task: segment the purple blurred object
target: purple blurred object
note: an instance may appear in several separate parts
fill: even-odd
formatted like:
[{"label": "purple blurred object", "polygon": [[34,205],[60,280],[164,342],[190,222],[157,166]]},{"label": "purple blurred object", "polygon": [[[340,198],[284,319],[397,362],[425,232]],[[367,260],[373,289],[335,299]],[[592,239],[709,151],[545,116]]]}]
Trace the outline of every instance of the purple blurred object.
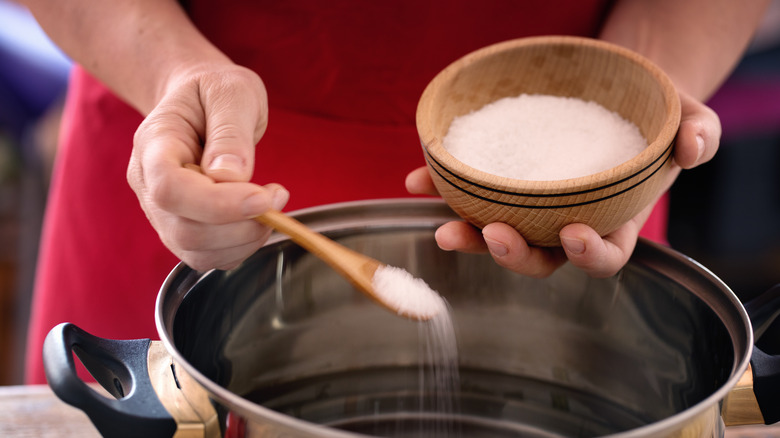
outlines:
[{"label": "purple blurred object", "polygon": [[48,38],[28,11],[19,5],[4,0],[0,0],[0,127],[8,130],[14,135],[20,135],[28,124],[39,117],[55,102],[63,95],[67,86],[67,81],[71,66],[71,62]]}]

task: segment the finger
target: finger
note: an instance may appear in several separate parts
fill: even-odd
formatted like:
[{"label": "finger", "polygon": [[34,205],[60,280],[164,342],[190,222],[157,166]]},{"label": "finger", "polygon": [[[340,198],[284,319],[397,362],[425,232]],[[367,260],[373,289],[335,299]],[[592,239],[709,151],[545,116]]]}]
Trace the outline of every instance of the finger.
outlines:
[{"label": "finger", "polygon": [[[171,166],[179,167],[185,163],[195,163],[200,161],[202,149],[200,144],[198,126],[193,126],[195,109],[173,96],[170,101],[159,105],[144,120],[134,134],[131,161],[136,166],[135,171],[143,171],[148,159],[154,157],[163,157]],[[140,175],[137,179],[143,179],[146,175]]]},{"label": "finger", "polygon": [[[166,103],[158,106],[152,112],[141,124],[134,135],[132,153],[128,164],[127,179],[129,184],[138,197],[140,204],[154,224],[154,213],[157,208],[154,202],[153,186],[150,182],[158,185],[159,175],[163,175],[172,170],[177,171],[186,163],[194,163],[199,162],[201,149],[196,128],[187,120],[187,116],[180,115],[173,104]],[[189,108],[185,104],[183,108]]]},{"label": "finger", "polygon": [[482,231],[483,236],[490,253],[497,264],[520,274],[541,278],[549,276],[567,260],[560,248],[543,248],[529,246],[519,233],[511,226],[501,223],[493,223],[484,227]]},{"label": "finger", "polygon": [[459,221],[453,221],[444,224],[437,229],[435,233],[435,239],[438,245],[442,250],[451,251],[459,251],[469,253],[484,253],[487,249],[483,239],[479,230],[473,226],[465,222]]},{"label": "finger", "polygon": [[267,123],[267,100],[261,80],[254,73],[242,70],[238,72],[231,71],[229,79],[208,77],[201,80],[200,93],[205,120],[205,139],[203,157],[201,163],[205,173],[218,182],[245,182],[250,180],[254,169],[255,146],[266,129]]},{"label": "finger", "polygon": [[236,267],[247,258],[256,252],[263,244],[266,240],[254,240],[241,246],[212,251],[185,251],[179,256],[188,266],[197,271],[206,271],[212,269],[228,270]]},{"label": "finger", "polygon": [[177,167],[172,163],[163,159],[149,159],[145,168],[145,181],[151,204],[171,214],[189,219],[193,221],[211,224],[225,224],[255,217],[272,208],[281,209],[289,198],[289,193],[282,187],[278,185],[261,186],[250,183],[236,182],[216,182],[208,176],[181,166]]},{"label": "finger", "polygon": [[438,196],[439,194],[428,171],[427,167],[423,166],[412,171],[406,176],[405,184],[407,191],[412,194],[418,194]]},{"label": "finger", "polygon": [[615,232],[603,238],[591,228],[583,224],[570,224],[562,229],[560,235],[562,246],[570,262],[591,276],[597,278],[603,278],[615,275],[628,261],[634,249],[639,231],[630,225],[622,227]]},{"label": "finger", "polygon": [[677,136],[674,155],[675,161],[680,167],[687,169],[695,167],[710,160],[716,154],[719,144],[722,130],[719,118],[713,110],[687,94],[680,93],[681,105],[681,121]]},{"label": "finger", "polygon": [[180,251],[189,253],[222,251],[241,247],[251,242],[264,241],[270,233],[270,229],[255,221],[249,220],[216,225],[193,221],[172,215],[168,215],[158,227],[162,235]]}]

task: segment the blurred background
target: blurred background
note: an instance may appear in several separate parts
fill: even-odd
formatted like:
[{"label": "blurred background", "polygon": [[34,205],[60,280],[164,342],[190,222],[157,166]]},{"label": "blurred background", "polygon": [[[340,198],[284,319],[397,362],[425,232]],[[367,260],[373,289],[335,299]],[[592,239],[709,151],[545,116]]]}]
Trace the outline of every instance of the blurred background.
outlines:
[{"label": "blurred background", "polygon": [[[763,25],[749,51],[734,73],[708,104],[720,114],[723,126],[723,137],[720,151],[712,162],[683,174],[673,188],[669,238],[673,247],[703,264],[724,280],[744,301],[780,282],[780,1],[775,0],[768,11]],[[23,380],[22,362],[27,318],[34,275],[38,241],[51,168],[55,155],[61,107],[71,64],[48,40],[25,10],[5,0],[0,0],[0,385],[22,384]]]},{"label": "blurred background", "polygon": [[780,281],[780,2],[774,0],[768,10],[762,25],[746,55],[728,80],[707,104],[719,114],[723,129],[720,148],[714,159],[705,165],[682,173],[672,190],[669,240],[673,247],[698,261],[721,277],[744,302]]},{"label": "blurred background", "polygon": [[55,155],[61,108],[71,63],[49,40],[26,10],[6,0],[0,0],[0,385],[19,384],[23,381],[23,361],[26,325],[36,260],[38,240],[51,167]]}]

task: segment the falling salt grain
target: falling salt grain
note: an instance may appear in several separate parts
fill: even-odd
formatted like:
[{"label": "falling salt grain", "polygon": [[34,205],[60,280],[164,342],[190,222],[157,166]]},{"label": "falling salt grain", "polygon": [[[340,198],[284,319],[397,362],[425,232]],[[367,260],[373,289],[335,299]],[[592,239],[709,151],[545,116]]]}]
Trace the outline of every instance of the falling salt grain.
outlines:
[{"label": "falling salt grain", "polygon": [[381,266],[374,273],[372,283],[376,297],[392,308],[397,309],[398,314],[409,318],[427,320],[418,326],[421,340],[419,386],[419,413],[424,414],[433,412],[438,414],[432,422],[424,424],[420,422],[419,436],[461,436],[452,420],[459,411],[458,399],[454,396],[459,392],[460,384],[458,364],[458,351],[454,326],[446,301],[422,280],[413,276],[404,269],[390,266]]},{"label": "falling salt grain", "polygon": [[458,160],[474,168],[496,175],[512,178],[530,180],[558,180],[584,176],[607,170],[633,158],[648,145],[636,125],[596,103],[576,98],[524,94],[519,96],[503,98],[484,106],[480,109],[454,119],[443,141],[444,148]]},{"label": "falling salt grain", "polygon": [[381,266],[375,271],[372,281],[372,285],[377,297],[391,307],[397,309],[398,315],[422,319],[428,319],[446,310],[446,303],[442,297],[422,280],[413,276],[404,269],[391,266]]}]

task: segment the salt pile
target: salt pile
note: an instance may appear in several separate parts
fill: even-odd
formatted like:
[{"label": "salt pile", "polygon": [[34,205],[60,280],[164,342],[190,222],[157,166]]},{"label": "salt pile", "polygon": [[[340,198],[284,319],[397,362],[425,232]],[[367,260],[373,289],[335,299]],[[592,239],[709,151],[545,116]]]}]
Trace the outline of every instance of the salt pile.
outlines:
[{"label": "salt pile", "polygon": [[478,110],[454,119],[443,141],[444,148],[458,160],[472,167],[495,175],[524,180],[558,180],[585,176],[609,169],[631,159],[647,147],[647,142],[635,125],[596,103],[573,98],[544,95],[523,95],[501,99],[484,106]]},{"label": "salt pile", "polygon": [[375,272],[372,279],[372,285],[375,293],[381,301],[398,310],[399,315],[417,319],[428,319],[447,310],[445,300],[437,292],[432,289],[421,279],[415,277],[405,270],[401,268],[386,265],[378,268]]}]

